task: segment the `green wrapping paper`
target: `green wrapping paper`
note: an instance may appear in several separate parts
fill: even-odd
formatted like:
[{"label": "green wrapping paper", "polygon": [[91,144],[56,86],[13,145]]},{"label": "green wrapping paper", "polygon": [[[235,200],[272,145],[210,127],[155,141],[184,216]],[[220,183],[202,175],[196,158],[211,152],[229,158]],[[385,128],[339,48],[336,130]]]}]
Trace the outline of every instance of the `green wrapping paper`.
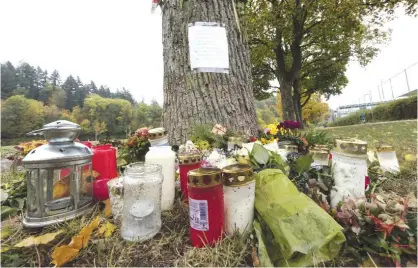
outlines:
[{"label": "green wrapping paper", "polygon": [[257,213],[257,218],[254,223],[255,232],[258,239],[259,250],[258,250],[261,266],[306,266],[315,265],[335,258],[338,254],[342,245],[345,241],[345,237],[342,231],[343,229],[332,217],[312,200],[304,194],[300,193],[294,185],[281,170],[275,169],[266,169],[257,174],[256,179],[255,206]]}]

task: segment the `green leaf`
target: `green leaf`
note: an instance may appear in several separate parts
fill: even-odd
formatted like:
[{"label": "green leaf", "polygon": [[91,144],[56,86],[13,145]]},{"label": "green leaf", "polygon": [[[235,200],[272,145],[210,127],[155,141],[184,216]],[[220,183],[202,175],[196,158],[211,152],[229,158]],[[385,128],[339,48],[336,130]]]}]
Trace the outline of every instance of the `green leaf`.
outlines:
[{"label": "green leaf", "polygon": [[10,201],[10,203],[11,207],[16,208],[19,210],[22,210],[24,206],[25,202],[25,200],[21,198],[15,198]]},{"label": "green leaf", "polygon": [[2,221],[8,218],[8,217],[16,215],[18,211],[16,208],[12,208],[8,206],[1,206],[1,219]]},{"label": "green leaf", "polygon": [[306,172],[309,171],[313,162],[313,158],[311,154],[307,154],[300,157],[296,160],[295,167],[296,172],[298,172],[299,176],[302,172]]},{"label": "green leaf", "polygon": [[6,201],[9,195],[8,194],[5,190],[1,189],[0,191],[0,195],[1,201],[2,202]]},{"label": "green leaf", "polygon": [[254,158],[258,164],[262,164],[264,165],[269,161],[270,155],[268,150],[266,149],[261,145],[257,143],[254,144],[254,145],[251,153]]}]

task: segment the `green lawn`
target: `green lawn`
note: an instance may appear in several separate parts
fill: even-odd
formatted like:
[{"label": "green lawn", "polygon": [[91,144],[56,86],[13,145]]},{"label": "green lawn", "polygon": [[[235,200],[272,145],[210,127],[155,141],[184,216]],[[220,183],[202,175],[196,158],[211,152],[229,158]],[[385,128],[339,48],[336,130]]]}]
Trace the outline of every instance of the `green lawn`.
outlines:
[{"label": "green lawn", "polygon": [[362,140],[367,141],[370,149],[374,150],[378,144],[388,144],[394,146],[398,156],[398,159],[402,162],[405,154],[410,154],[417,155],[417,121],[407,120],[409,121],[403,121],[382,123],[378,123],[354,125],[340,127],[322,128],[320,129],[329,133],[334,138],[356,138]]}]

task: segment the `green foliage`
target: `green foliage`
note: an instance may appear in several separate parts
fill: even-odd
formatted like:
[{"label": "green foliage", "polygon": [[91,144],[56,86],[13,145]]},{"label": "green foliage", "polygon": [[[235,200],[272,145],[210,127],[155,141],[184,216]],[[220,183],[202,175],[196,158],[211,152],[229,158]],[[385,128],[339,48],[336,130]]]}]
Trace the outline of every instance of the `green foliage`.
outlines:
[{"label": "green foliage", "polygon": [[256,101],[256,111],[258,123],[260,125],[266,125],[270,124],[275,123],[278,121],[280,121],[280,117],[276,107],[277,107],[277,99],[274,94],[268,98],[264,100],[260,101]]},{"label": "green foliage", "polygon": [[[381,16],[385,12],[391,12],[401,1],[387,1],[394,3],[383,8],[381,4],[366,5],[360,1],[343,1],[323,0],[315,1],[253,0],[247,2],[240,10],[243,27],[247,34],[250,47],[254,89],[254,95],[263,98],[272,88],[270,81],[277,79],[281,86],[281,95],[285,92],[291,96],[292,86],[295,93],[293,98],[282,98],[286,103],[286,107],[301,109],[301,100],[315,93],[327,96],[339,94],[348,81],[345,75],[346,67],[350,59],[355,59],[365,66],[377,53],[376,44],[385,42],[388,38],[388,32],[379,26],[391,17]],[[294,112],[287,109],[286,114]],[[286,119],[295,120],[291,117]]]},{"label": "green foliage", "polygon": [[417,96],[413,96],[408,98],[396,100],[391,102],[379,105],[372,109],[368,110],[361,110],[344,117],[340,118],[333,122],[328,125],[330,126],[342,126],[360,124],[361,122],[360,115],[364,113],[367,122],[392,121],[398,120],[413,119],[417,118]]},{"label": "green foliage", "polygon": [[41,127],[44,122],[44,112],[42,103],[31,99],[27,99],[21,95],[17,95],[9,98],[2,103],[1,110],[1,114],[2,136],[6,137],[21,136],[31,131]]},{"label": "green foliage", "polygon": [[308,143],[310,147],[314,147],[316,145],[326,145],[332,143],[332,139],[330,135],[326,132],[313,129],[309,129],[308,131],[303,134],[303,136]]},{"label": "green foliage", "polygon": [[210,148],[218,148],[222,149],[227,150],[227,145],[229,137],[233,137],[237,134],[232,131],[227,129],[226,133],[223,135],[219,135],[212,133],[212,131],[213,125],[207,125],[203,124],[201,125],[197,125],[194,127],[189,139],[194,143],[197,145],[200,144],[204,145],[201,147],[206,147],[207,143],[208,144]]},{"label": "green foliage", "polygon": [[6,220],[9,216],[13,216],[22,211],[25,205],[27,187],[26,185],[26,181],[24,173],[2,173],[2,180],[1,191],[6,192],[8,196],[6,200],[2,200],[1,205],[1,220]]}]

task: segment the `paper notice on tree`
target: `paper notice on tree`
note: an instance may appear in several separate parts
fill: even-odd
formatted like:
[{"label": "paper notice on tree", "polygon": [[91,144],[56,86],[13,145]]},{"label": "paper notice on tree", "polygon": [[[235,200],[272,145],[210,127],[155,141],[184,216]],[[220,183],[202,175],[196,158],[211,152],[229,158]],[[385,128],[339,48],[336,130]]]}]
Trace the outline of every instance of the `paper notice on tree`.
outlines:
[{"label": "paper notice on tree", "polygon": [[189,25],[188,31],[190,63],[192,71],[202,72],[229,73],[228,41],[225,27],[219,23],[209,22],[196,22]]}]

